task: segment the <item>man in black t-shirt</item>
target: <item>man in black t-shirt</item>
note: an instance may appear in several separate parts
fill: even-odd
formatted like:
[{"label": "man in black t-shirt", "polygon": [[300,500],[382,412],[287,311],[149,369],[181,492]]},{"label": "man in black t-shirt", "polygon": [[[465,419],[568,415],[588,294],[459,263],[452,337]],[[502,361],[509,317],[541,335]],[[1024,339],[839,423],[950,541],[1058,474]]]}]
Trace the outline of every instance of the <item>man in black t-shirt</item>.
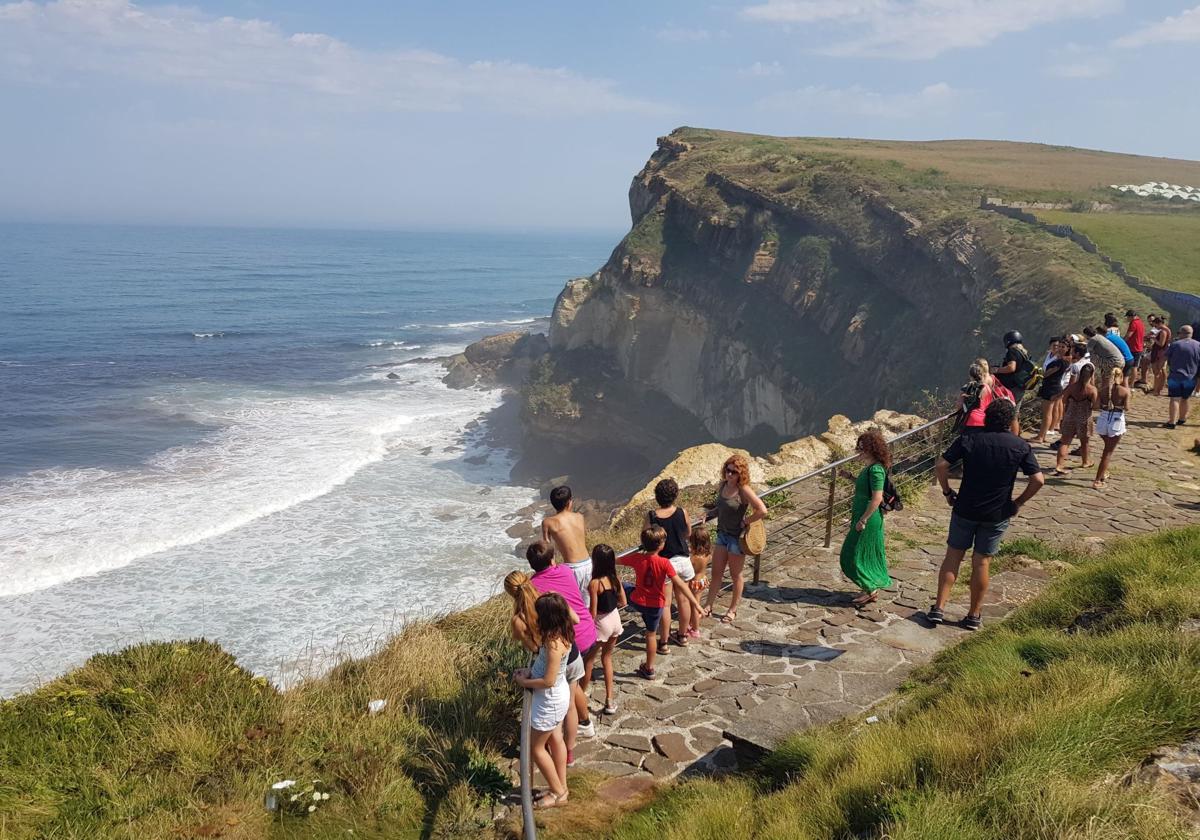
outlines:
[{"label": "man in black t-shirt", "polygon": [[[981,607],[987,590],[989,564],[1011,519],[1044,485],[1044,477],[1029,443],[1009,431],[1015,416],[1016,408],[1006,400],[995,400],[985,410],[984,432],[958,438],[938,460],[934,470],[944,495],[953,509],[947,542],[948,548],[940,571],[936,601],[926,615],[930,623],[939,624],[944,621],[943,609],[948,600],[966,551],[973,548],[969,611],[962,624],[968,629],[977,630],[981,625]],[[963,478],[957,493],[950,488],[948,478],[951,466],[961,460],[963,466]],[[1029,478],[1025,491],[1014,501],[1012,495],[1018,468]]]}]

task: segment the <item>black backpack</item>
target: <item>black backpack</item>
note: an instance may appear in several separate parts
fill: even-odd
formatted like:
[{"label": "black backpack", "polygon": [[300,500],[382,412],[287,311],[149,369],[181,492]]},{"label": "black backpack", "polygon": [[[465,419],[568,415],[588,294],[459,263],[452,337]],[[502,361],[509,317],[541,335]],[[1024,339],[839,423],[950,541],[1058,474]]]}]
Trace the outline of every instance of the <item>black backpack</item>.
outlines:
[{"label": "black backpack", "polygon": [[890,477],[889,473],[885,471],[885,478],[882,499],[879,509],[883,513],[903,510],[903,502]]},{"label": "black backpack", "polygon": [[972,381],[963,386],[961,390],[964,397],[963,405],[955,417],[953,423],[953,432],[959,432],[964,425],[969,414],[980,406],[983,387],[982,383]]}]

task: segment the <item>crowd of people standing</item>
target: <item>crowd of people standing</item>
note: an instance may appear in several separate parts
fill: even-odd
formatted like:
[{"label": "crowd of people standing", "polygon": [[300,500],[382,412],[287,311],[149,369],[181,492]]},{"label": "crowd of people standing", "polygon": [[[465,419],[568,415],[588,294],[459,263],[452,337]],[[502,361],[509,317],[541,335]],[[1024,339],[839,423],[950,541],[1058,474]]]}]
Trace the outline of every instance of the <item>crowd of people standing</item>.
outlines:
[{"label": "crowd of people standing", "polygon": [[[588,692],[597,659],[601,662],[605,689],[604,715],[617,713],[612,653],[623,631],[620,609],[632,608],[642,626],[646,654],[635,675],[655,680],[656,658],[699,637],[700,622],[711,615],[728,569],[732,592],[721,622],[735,622],[744,584],[747,527],[767,516],[767,507],[750,486],[749,463],[736,453],[724,462],[709,518],[717,519],[715,539],[678,504],[679,488],[673,479],[658,481],[637,550],[621,555],[604,543],[587,550],[584,517],[575,511],[570,487],[554,487],[549,496],[554,512],[543,520],[540,538],[525,553],[532,574],[512,571],[503,582],[514,603],[510,631],[532,656],[531,666],[513,673],[518,684],[533,691],[532,719],[534,760],[550,787],[537,806],[552,807],[568,800],[566,768],[572,765],[577,738],[595,735]],[[1079,455],[1082,469],[1093,467],[1090,437],[1098,433],[1103,443],[1092,488],[1105,489],[1111,457],[1127,428],[1125,417],[1134,391],[1170,397],[1167,427],[1185,424],[1200,369],[1200,344],[1186,325],[1173,337],[1165,315],[1150,315],[1149,326],[1131,309],[1123,332],[1114,313],[1105,314],[1102,325],[1051,338],[1044,359],[1035,361],[1017,330],[1003,335],[1004,357],[994,366],[981,357],[970,364],[958,401],[954,442],[935,460],[935,477],[952,512],[935,597],[924,616],[933,627],[946,621],[945,609],[967,552],[972,552],[969,607],[959,624],[968,630],[980,629],[990,565],[1011,520],[1047,482],[1032,445],[1048,445],[1056,451],[1055,476],[1068,475],[1070,455]],[[892,584],[885,551],[884,512],[898,505],[889,477],[893,457],[881,432],[874,428],[856,438],[857,471],[840,470],[854,485],[849,528],[840,551],[841,572],[861,591],[851,602],[861,610]],[[1029,441],[1021,436],[1020,405],[1040,398],[1041,426]],[[623,582],[616,571],[619,564],[632,569],[633,582]],[[1018,472],[1028,477],[1021,494],[1013,497]],[[948,483],[955,468],[962,476],[957,490]],[[672,633],[672,601],[678,628]]]}]

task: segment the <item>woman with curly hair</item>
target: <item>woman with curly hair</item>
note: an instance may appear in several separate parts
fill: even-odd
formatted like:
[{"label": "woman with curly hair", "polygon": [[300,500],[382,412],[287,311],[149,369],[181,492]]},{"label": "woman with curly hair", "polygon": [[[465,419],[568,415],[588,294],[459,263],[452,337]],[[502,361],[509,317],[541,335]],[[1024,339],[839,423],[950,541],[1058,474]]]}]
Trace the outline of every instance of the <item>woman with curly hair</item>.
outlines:
[{"label": "woman with curly hair", "polygon": [[[736,620],[736,613],[744,587],[743,571],[745,558],[740,543],[740,538],[748,525],[767,516],[767,507],[749,486],[750,479],[748,462],[743,456],[735,454],[727,458],[722,467],[716,503],[718,529],[716,543],[713,548],[711,583],[702,615],[709,616],[719,591],[728,565],[732,586],[731,603],[721,622],[727,624]],[[747,517],[747,512],[752,509],[752,513]]]},{"label": "woman with curly hair", "polygon": [[856,479],[851,515],[852,524],[840,550],[840,563],[843,574],[861,589],[863,594],[853,600],[854,605],[860,607],[875,601],[877,597],[877,590],[890,586],[892,582],[887,569],[882,512],[878,509],[882,503],[886,474],[891,465],[891,454],[879,429],[872,429],[860,435],[856,443],[857,458],[865,464]]}]

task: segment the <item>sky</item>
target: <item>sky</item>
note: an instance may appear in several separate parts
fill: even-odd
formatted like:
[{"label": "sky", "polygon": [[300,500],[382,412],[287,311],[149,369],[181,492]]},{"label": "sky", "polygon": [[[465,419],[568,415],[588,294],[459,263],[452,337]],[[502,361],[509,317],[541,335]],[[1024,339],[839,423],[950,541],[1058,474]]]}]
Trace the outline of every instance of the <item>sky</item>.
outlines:
[{"label": "sky", "polygon": [[599,3],[429,0],[223,0],[165,5],[124,0],[0,0],[0,220],[448,230],[623,230],[628,226],[627,185],[654,148],[655,138],[682,124],[781,135],[918,139],[973,138],[1024,140],[1172,157],[1200,159],[1200,7],[1191,0],[642,0]]}]

